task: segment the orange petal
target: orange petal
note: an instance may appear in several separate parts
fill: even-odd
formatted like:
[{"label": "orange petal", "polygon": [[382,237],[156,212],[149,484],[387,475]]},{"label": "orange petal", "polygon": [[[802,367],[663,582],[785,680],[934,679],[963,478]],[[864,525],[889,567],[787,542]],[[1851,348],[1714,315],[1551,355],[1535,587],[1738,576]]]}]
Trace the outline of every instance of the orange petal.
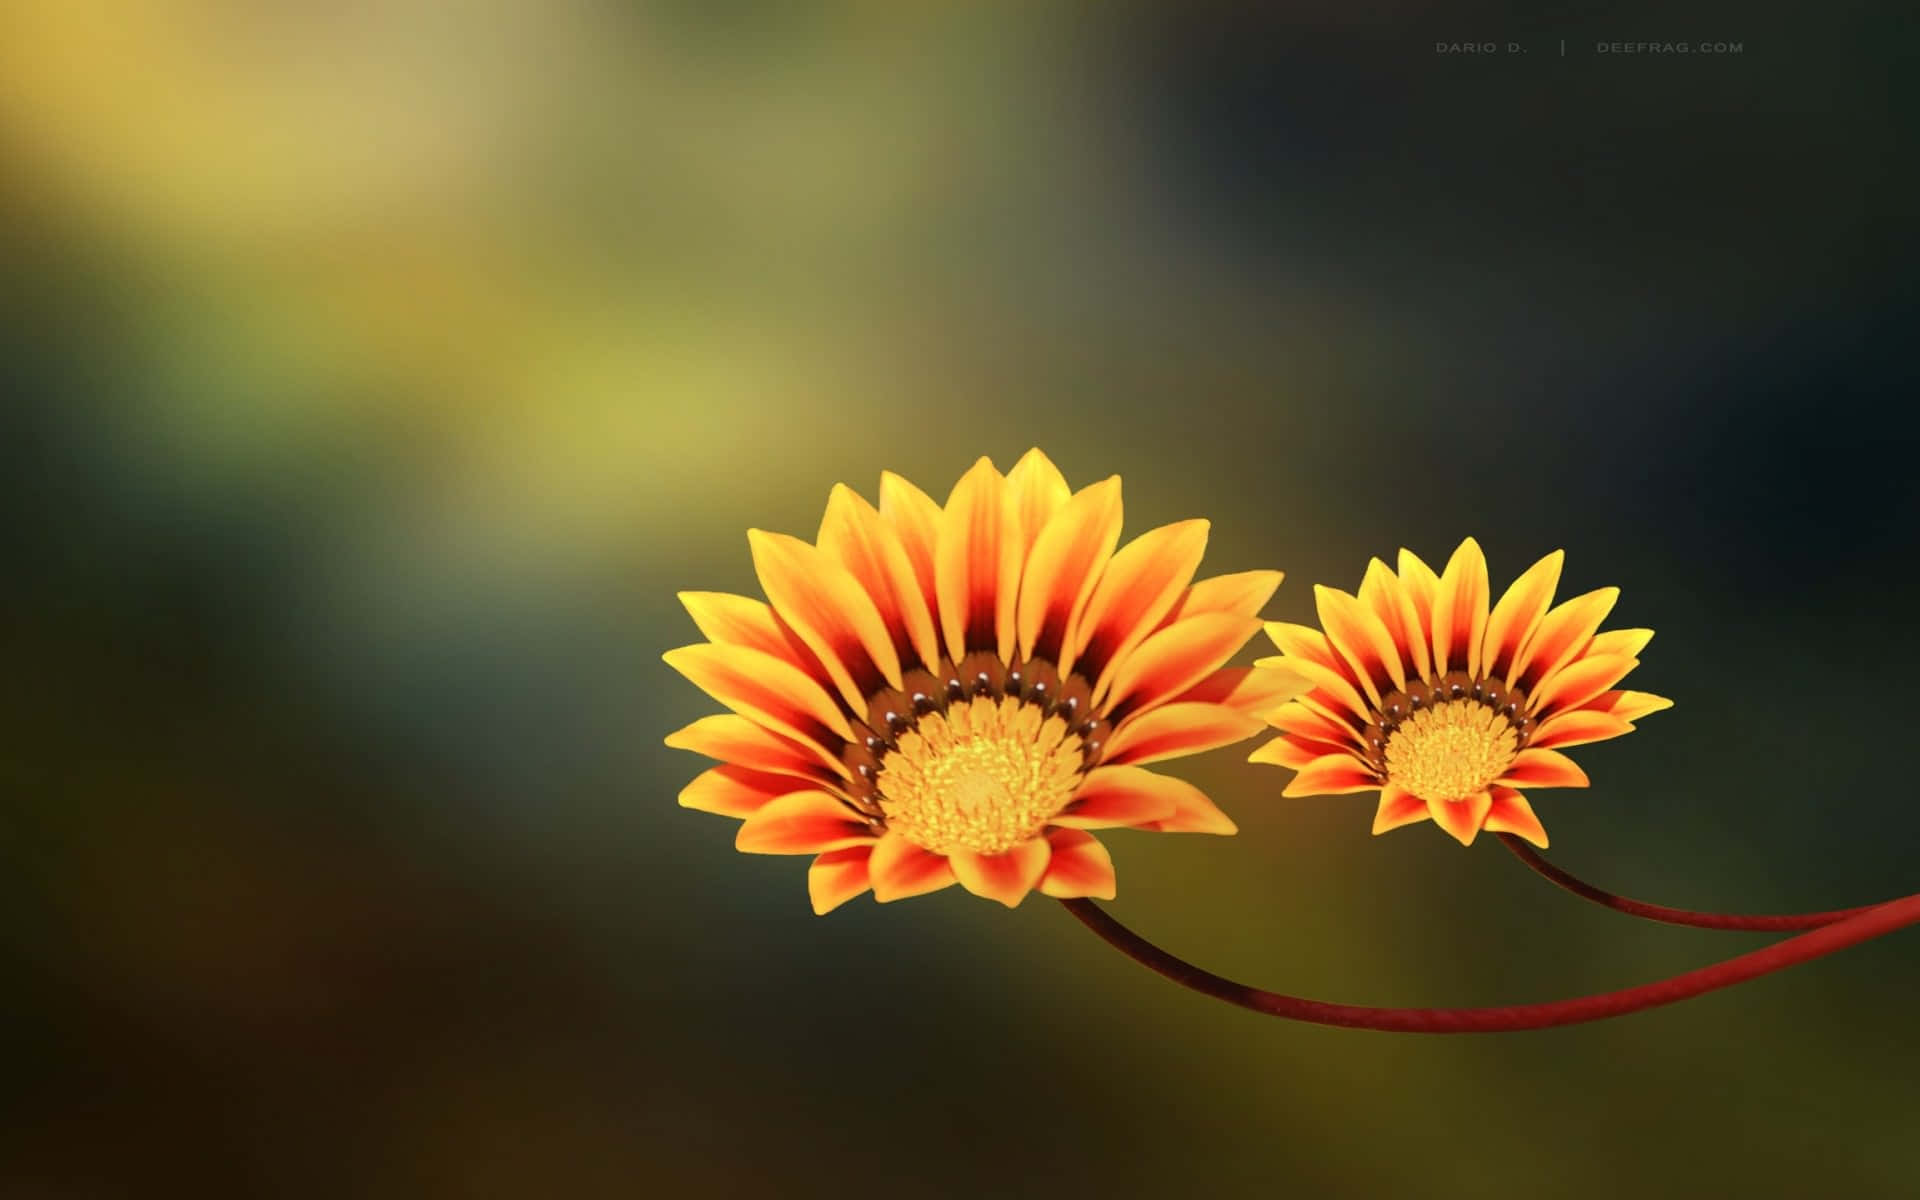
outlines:
[{"label": "orange petal", "polygon": [[1542,787],[1587,787],[1590,781],[1582,769],[1570,759],[1556,750],[1535,748],[1530,746],[1519,753],[1514,762],[1496,782],[1500,785]]},{"label": "orange petal", "polygon": [[1363,766],[1349,754],[1330,754],[1316,759],[1301,768],[1281,794],[1286,797],[1359,793],[1380,788],[1382,783],[1369,768]]},{"label": "orange petal", "polygon": [[1620,629],[1596,633],[1586,650],[1589,655],[1619,655],[1636,658],[1654,636],[1654,631],[1649,629]]},{"label": "orange petal", "polygon": [[1424,678],[1431,674],[1429,622],[1418,614],[1405,585],[1377,556],[1370,561],[1358,594],[1360,601],[1371,609],[1387,629],[1409,675]]},{"label": "orange petal", "polygon": [[[1229,613],[1204,614],[1160,629],[1115,662],[1104,702],[1108,714],[1138,713],[1150,709],[1200,682],[1230,659],[1260,628],[1258,620]],[[1095,703],[1102,703],[1099,687],[1095,688]]]},{"label": "orange petal", "polygon": [[685,591],[677,594],[701,633],[714,643],[746,646],[783,658],[809,674],[824,679],[825,675],[813,653],[788,629],[780,624],[770,605],[760,600],[728,593]]},{"label": "orange petal", "polygon": [[953,871],[960,884],[974,894],[1015,908],[1042,878],[1050,861],[1051,844],[1043,838],[1035,838],[998,855],[984,855],[962,850],[949,857]]},{"label": "orange petal", "polygon": [[1530,804],[1522,794],[1509,788],[1496,787],[1491,789],[1492,803],[1483,826],[1489,832],[1513,834],[1543,849],[1548,846],[1547,835]]},{"label": "orange petal", "polygon": [[1123,721],[1108,740],[1104,762],[1115,764],[1144,763],[1206,751],[1249,738],[1266,727],[1264,722],[1232,706],[1176,701]]},{"label": "orange petal", "polygon": [[970,648],[992,651],[1005,661],[1013,656],[1017,591],[1024,554],[1016,516],[1007,507],[1005,480],[984,456],[956,483],[941,517],[935,563],[939,617],[950,657],[958,663]]},{"label": "orange petal", "polygon": [[839,798],[825,791],[802,791],[774,799],[746,818],[737,834],[735,848],[744,853],[777,854],[815,854],[870,842],[877,837],[866,820]]},{"label": "orange petal", "polygon": [[1434,594],[1432,622],[1434,669],[1437,674],[1456,669],[1475,674],[1479,671],[1481,644],[1488,618],[1489,585],[1485,557],[1477,541],[1470,537],[1463,541],[1448,562]]},{"label": "orange petal", "polygon": [[1530,711],[1542,717],[1581,706],[1610,688],[1638,665],[1638,660],[1616,656],[1590,656],[1577,659],[1542,680],[1532,695]]},{"label": "orange petal", "polygon": [[1354,758],[1355,763],[1360,761],[1348,748],[1340,744],[1323,742],[1288,733],[1259,747],[1247,756],[1249,762],[1283,766],[1298,771],[1319,758],[1344,754]]},{"label": "orange petal", "polygon": [[1312,682],[1282,666],[1265,668],[1245,667],[1223,668],[1173,699],[1172,703],[1190,702],[1223,704],[1253,716],[1262,716],[1312,688]]},{"label": "orange petal", "polygon": [[[1419,628],[1431,643],[1432,618],[1439,585],[1439,578],[1428,565],[1410,550],[1403,548],[1398,553],[1398,576],[1418,619]],[[1434,668],[1436,674],[1441,673],[1437,663]]]},{"label": "orange petal", "polygon": [[1388,784],[1383,787],[1371,832],[1376,836],[1406,825],[1428,820],[1430,816],[1427,801],[1392,784]]},{"label": "orange petal", "polygon": [[935,558],[941,512],[940,506],[911,482],[889,471],[881,475],[878,510],[882,518],[892,526],[912,566],[928,611],[938,616]]},{"label": "orange petal", "polygon": [[1312,691],[1297,697],[1304,702],[1308,695],[1321,695],[1344,712],[1351,714],[1363,725],[1372,719],[1372,711],[1367,701],[1349,677],[1349,669],[1343,664],[1337,668],[1324,666],[1311,659],[1289,654],[1256,659],[1254,665],[1258,669],[1286,670],[1298,675],[1312,685]]},{"label": "orange petal", "polygon": [[1630,722],[1636,722],[1645,716],[1673,707],[1673,703],[1670,699],[1647,693],[1628,690],[1605,692],[1586,703],[1583,708],[1609,712]]},{"label": "orange petal", "polygon": [[749,540],[758,578],[776,613],[815,654],[854,712],[865,712],[866,697],[882,685],[901,687],[900,665],[894,644],[873,600],[847,568],[814,545],[791,536],[750,529]]},{"label": "orange petal", "polygon": [[1327,636],[1319,630],[1303,625],[1288,622],[1266,621],[1261,624],[1264,631],[1284,657],[1310,662],[1343,675],[1350,675],[1350,668],[1336,655]]},{"label": "orange petal", "polygon": [[748,816],[774,798],[806,789],[805,783],[796,777],[761,772],[729,763],[707,770],[690,782],[678,795],[681,807],[737,818]]},{"label": "orange petal", "polygon": [[1484,791],[1462,800],[1442,800],[1430,799],[1426,801],[1429,816],[1444,830],[1464,845],[1470,845],[1482,827],[1492,806],[1492,797]]},{"label": "orange petal", "polygon": [[1090,834],[1075,829],[1055,829],[1046,838],[1051,847],[1049,863],[1038,887],[1042,894],[1059,899],[1082,897],[1112,900],[1116,893],[1116,879],[1110,855],[1106,847]]},{"label": "orange petal", "polygon": [[1203,557],[1209,526],[1205,520],[1189,520],[1147,531],[1116,552],[1106,565],[1077,627],[1070,632],[1059,668],[1063,676],[1078,665],[1081,674],[1101,682],[1113,662],[1146,637],[1177,602]]},{"label": "orange petal", "polygon": [[1053,823],[1062,827],[1090,829],[1133,826],[1171,816],[1177,808],[1176,793],[1181,785],[1180,781],[1130,765],[1103,765],[1088,773],[1075,797],[1065,810],[1053,818]]},{"label": "orange petal", "polygon": [[1180,786],[1172,790],[1176,803],[1175,811],[1169,816],[1138,826],[1143,830],[1152,832],[1205,834],[1220,836],[1230,836],[1238,832],[1235,823],[1195,786],[1175,779]]},{"label": "orange petal", "polygon": [[1504,677],[1517,658],[1521,648],[1535,632],[1547,611],[1559,581],[1564,561],[1564,551],[1556,550],[1541,559],[1510,586],[1495,606],[1489,618],[1484,637],[1482,669],[1486,675]]},{"label": "orange petal", "polygon": [[666,652],[662,659],[718,701],[742,715],[798,741],[820,741],[825,733],[850,741],[854,735],[845,715],[816,681],[783,659],[743,646],[700,643]]},{"label": "orange petal", "polygon": [[1528,741],[1529,748],[1547,749],[1584,744],[1610,739],[1632,731],[1635,726],[1615,714],[1589,709],[1562,712],[1542,721]]},{"label": "orange petal", "polygon": [[1567,600],[1549,611],[1519,654],[1507,677],[1509,684],[1517,683],[1531,692],[1537,683],[1584,652],[1599,626],[1618,599],[1619,588],[1607,587]]},{"label": "orange petal", "polygon": [[664,744],[758,771],[789,775],[831,784],[835,779],[851,779],[850,771],[837,755],[810,741],[795,742],[735,713],[706,716],[667,736]]},{"label": "orange petal", "polygon": [[1377,707],[1384,692],[1405,687],[1404,665],[1387,626],[1356,597],[1337,589],[1316,585],[1314,591],[1318,612],[1328,641]]},{"label": "orange petal", "polygon": [[1244,616],[1257,616],[1271,599],[1284,577],[1282,572],[1275,570],[1256,570],[1213,577],[1195,582],[1182,595],[1163,623],[1170,624],[1184,618],[1208,612],[1229,612]]},{"label": "orange petal", "polygon": [[854,491],[843,484],[834,487],[816,540],[821,550],[844,566],[873,601],[903,667],[916,659],[931,669],[939,665],[940,649],[932,614],[911,560],[894,526]]},{"label": "orange petal", "polygon": [[1362,749],[1357,734],[1351,726],[1317,710],[1301,696],[1266,715],[1268,724],[1287,733],[1345,748]]},{"label": "orange petal", "polygon": [[815,914],[824,915],[849,900],[867,891],[870,886],[868,863],[872,850],[871,845],[860,845],[827,852],[818,856],[809,869],[808,880],[810,897]]},{"label": "orange petal", "polygon": [[1020,543],[1024,551],[1031,547],[1048,522],[1069,498],[1070,488],[1059,470],[1043,452],[1034,446],[1006,473],[1007,502],[1021,530]]},{"label": "orange petal", "polygon": [[1082,615],[1098,581],[1100,569],[1115,550],[1122,523],[1121,491],[1118,476],[1090,486],[1068,500],[1036,536],[1021,578],[1016,623],[1020,656],[1057,659],[1069,628]]},{"label": "orange petal", "polygon": [[927,851],[897,833],[888,832],[875,844],[869,868],[876,901],[883,903],[937,891],[953,884],[956,879],[946,856]]}]

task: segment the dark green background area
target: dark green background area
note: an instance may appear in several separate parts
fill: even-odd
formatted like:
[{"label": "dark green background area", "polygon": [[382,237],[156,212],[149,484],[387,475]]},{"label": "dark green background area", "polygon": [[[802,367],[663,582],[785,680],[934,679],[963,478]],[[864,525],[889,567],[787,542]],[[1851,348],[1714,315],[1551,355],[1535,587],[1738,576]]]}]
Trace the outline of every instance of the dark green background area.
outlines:
[{"label": "dark green background area", "polygon": [[[1076,485],[1120,473],[1130,533],[1193,515],[1213,521],[1206,572],[1284,568],[1270,618],[1312,622],[1312,584],[1356,587],[1368,559],[1408,545],[1436,565],[1468,533],[1485,545],[1498,588],[1548,550],[1567,549],[1564,594],[1619,584],[1613,624],[1658,630],[1631,684],[1677,700],[1630,737],[1577,751],[1595,786],[1536,795],[1558,862],[1606,886],[1674,905],[1768,911],[1851,905],[1920,888],[1911,744],[1916,589],[1911,126],[1892,106],[1892,60],[1910,30],[1859,5],[1787,18],[1739,5],[1654,16],[1591,5],[1354,15],[1328,4],[1262,17],[1132,8],[1096,19],[1046,5],[910,18],[877,6],[501,5],[503,28],[189,23],[132,50],[159,84],[81,38],[31,56],[75,87],[3,100],[0,493],[6,588],[0,967],[7,997],[0,1191],[10,1195],[528,1196],[1912,1196],[1919,1187],[1920,940],[1910,932],[1682,1006],[1588,1027],[1469,1040],[1298,1027],[1224,1007],[1150,977],[1038,896],[1011,912],[959,893],[811,916],[801,860],[737,855],[730,823],[674,804],[703,762],[660,739],[714,707],[658,658],[696,636],[677,589],[754,591],[747,527],[811,535],[834,482],[873,494],[883,468],[941,494],[974,458],[1045,448]],[[1241,824],[1236,839],[1113,834],[1121,919],[1210,969],[1283,991],[1372,1004],[1506,1004],[1612,989],[1742,952],[1760,938],[1641,925],[1553,891],[1488,841],[1465,850],[1426,827],[1371,839],[1369,798],[1280,799],[1287,773],[1242,762],[1253,743],[1176,764]],[[1595,40],[1738,39],[1741,56],[1602,58],[1570,51]],[[1448,40],[1533,41],[1537,53],[1472,60],[1432,53]]]}]

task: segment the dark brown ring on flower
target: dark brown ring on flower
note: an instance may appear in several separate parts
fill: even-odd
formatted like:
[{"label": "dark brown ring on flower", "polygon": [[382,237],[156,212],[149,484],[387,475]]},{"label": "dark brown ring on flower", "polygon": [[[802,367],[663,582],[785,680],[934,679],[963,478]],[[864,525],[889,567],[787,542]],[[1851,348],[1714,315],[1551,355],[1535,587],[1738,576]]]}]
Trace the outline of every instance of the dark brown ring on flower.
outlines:
[{"label": "dark brown ring on flower", "polygon": [[1524,690],[1517,687],[1510,689],[1500,680],[1475,677],[1464,671],[1451,671],[1431,685],[1419,679],[1409,680],[1404,690],[1392,690],[1383,695],[1370,720],[1362,725],[1358,735],[1368,750],[1363,760],[1384,778],[1386,768],[1385,751],[1388,742],[1406,719],[1421,711],[1452,702],[1475,702],[1492,709],[1515,731],[1516,751],[1525,747],[1536,722],[1527,712],[1530,701]]}]

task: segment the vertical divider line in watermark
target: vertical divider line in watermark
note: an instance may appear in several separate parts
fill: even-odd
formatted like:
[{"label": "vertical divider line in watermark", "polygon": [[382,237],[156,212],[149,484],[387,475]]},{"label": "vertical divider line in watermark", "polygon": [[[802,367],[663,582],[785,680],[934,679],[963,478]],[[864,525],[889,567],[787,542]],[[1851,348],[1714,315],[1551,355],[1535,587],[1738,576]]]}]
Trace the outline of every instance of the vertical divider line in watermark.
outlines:
[{"label": "vertical divider line in watermark", "polygon": [[1563,38],[1559,42],[1559,56],[1564,57],[1565,55],[1565,42]]}]

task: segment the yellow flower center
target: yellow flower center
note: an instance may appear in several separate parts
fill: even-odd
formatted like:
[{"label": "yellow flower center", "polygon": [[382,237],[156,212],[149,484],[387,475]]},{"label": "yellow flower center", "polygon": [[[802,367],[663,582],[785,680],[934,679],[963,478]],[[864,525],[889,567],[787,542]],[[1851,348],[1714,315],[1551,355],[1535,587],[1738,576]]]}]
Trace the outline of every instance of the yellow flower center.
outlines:
[{"label": "yellow flower center", "polygon": [[1485,704],[1472,701],[1451,701],[1424,708],[1401,721],[1385,741],[1384,760],[1386,780],[1421,798],[1458,801],[1480,793],[1505,772],[1517,755],[1519,741],[1517,731],[1505,716]]},{"label": "yellow flower center", "polygon": [[947,854],[963,850],[996,855],[1040,834],[1047,822],[1070,802],[1079,784],[1085,760],[1082,740],[1061,717],[1012,697],[979,696],[923,716],[879,759],[878,800],[888,828],[931,852]]}]

